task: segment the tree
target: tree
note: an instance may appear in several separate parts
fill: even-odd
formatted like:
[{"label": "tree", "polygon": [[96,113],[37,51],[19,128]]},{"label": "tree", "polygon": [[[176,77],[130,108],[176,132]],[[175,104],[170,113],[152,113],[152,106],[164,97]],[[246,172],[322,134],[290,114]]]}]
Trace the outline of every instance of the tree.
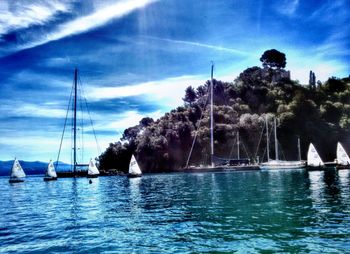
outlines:
[{"label": "tree", "polygon": [[263,67],[268,67],[274,69],[278,69],[285,68],[286,64],[286,58],[285,54],[275,49],[271,49],[264,52],[260,59],[260,60],[262,63]]},{"label": "tree", "polygon": [[183,101],[186,103],[184,104],[189,104],[191,106],[193,102],[197,99],[197,95],[193,87],[191,86],[190,86],[186,88],[185,93],[185,98],[184,96]]},{"label": "tree", "polygon": [[147,127],[151,125],[154,121],[152,118],[148,117],[145,117],[141,119],[139,123],[139,125],[143,127]]}]

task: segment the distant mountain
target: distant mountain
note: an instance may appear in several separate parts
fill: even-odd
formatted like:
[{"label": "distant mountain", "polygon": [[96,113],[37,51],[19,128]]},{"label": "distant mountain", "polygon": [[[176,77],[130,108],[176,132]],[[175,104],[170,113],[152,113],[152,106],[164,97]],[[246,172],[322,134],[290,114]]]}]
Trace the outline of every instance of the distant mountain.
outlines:
[{"label": "distant mountain", "polygon": [[[32,162],[22,161],[20,160],[19,162],[27,175],[30,175],[45,174],[48,164],[47,162],[43,162],[37,161]],[[12,168],[13,162],[13,160],[9,161],[0,161],[0,176],[5,176],[9,175]],[[64,162],[59,162],[58,165],[58,172],[62,171],[66,171],[71,169],[71,165],[63,163]]]}]

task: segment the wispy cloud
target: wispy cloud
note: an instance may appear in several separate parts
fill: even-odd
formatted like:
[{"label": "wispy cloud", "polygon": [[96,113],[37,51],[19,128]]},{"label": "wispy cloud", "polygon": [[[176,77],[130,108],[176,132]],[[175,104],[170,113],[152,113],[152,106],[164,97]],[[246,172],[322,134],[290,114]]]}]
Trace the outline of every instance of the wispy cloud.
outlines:
[{"label": "wispy cloud", "polygon": [[285,0],[281,1],[278,1],[278,4],[276,4],[275,8],[278,12],[282,14],[290,17],[294,16],[298,8],[299,4],[299,0]]},{"label": "wispy cloud", "polygon": [[64,118],[66,114],[66,110],[62,109],[56,108],[57,105],[46,105],[30,104],[26,104],[18,103],[18,105],[14,105],[12,101],[12,104],[6,105],[3,104],[0,111],[1,115],[0,118],[6,118],[10,116],[13,117],[35,117],[40,118],[38,117],[45,118]]},{"label": "wispy cloud", "polygon": [[204,83],[206,79],[198,76],[180,76],[157,81],[148,82],[132,85],[116,87],[103,87],[99,86],[99,87],[90,86],[85,89],[89,101],[93,101],[106,100],[115,98],[119,98],[142,95],[146,96],[148,98],[152,98],[152,100],[157,100],[167,102],[166,104],[167,108],[177,107],[183,104],[182,99],[181,99],[184,95],[185,88],[189,86],[189,85],[196,86],[200,85]]},{"label": "wispy cloud", "polygon": [[20,1],[16,0],[10,1],[2,0],[0,3],[0,36],[15,30],[20,29],[26,28],[33,25],[42,25],[49,21],[53,19],[57,13],[69,12],[71,5],[71,1],[58,1],[54,0],[38,1]]},{"label": "wispy cloud", "polygon": [[181,40],[176,40],[172,39],[155,37],[151,36],[142,36],[145,38],[161,41],[171,43],[183,45],[187,46],[204,48],[213,50],[218,51],[222,51],[228,53],[230,53],[236,55],[245,56],[249,56],[252,54],[247,51],[244,51],[236,49],[229,48],[215,45],[208,44],[197,42]]},{"label": "wispy cloud", "polygon": [[102,8],[97,10],[91,14],[81,17],[69,22],[60,25],[52,32],[43,36],[38,40],[26,44],[21,47],[22,49],[29,48],[44,44],[48,42],[61,39],[65,37],[85,32],[90,30],[101,26],[114,19],[122,17],[136,10],[144,7],[159,0],[126,0],[124,1],[119,1],[116,3],[105,6]]},{"label": "wispy cloud", "polygon": [[315,10],[309,17],[311,20],[317,20],[317,22],[322,22],[331,25],[339,26],[339,23],[349,22],[349,10],[350,4],[348,0],[335,0],[333,1],[325,1],[320,8],[316,9]]}]

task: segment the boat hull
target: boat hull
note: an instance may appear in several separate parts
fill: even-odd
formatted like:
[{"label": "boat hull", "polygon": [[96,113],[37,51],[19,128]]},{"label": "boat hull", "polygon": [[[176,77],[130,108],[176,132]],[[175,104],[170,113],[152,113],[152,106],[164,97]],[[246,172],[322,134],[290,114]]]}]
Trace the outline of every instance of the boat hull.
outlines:
[{"label": "boat hull", "polygon": [[99,174],[89,175],[88,173],[87,178],[98,178],[99,176]]},{"label": "boat hull", "polygon": [[17,183],[24,182],[24,179],[16,178],[12,178],[14,179],[9,179],[9,183]]},{"label": "boat hull", "polygon": [[260,170],[259,166],[257,165],[252,164],[250,165],[238,165],[232,166],[226,165],[210,167],[210,166],[204,167],[206,166],[200,166],[190,167],[182,169],[183,172],[191,173],[202,172],[218,172],[237,171],[256,171]]},{"label": "boat hull", "polygon": [[57,180],[57,177],[44,177],[43,180],[46,181],[53,181]]},{"label": "boat hull", "polygon": [[281,161],[275,160],[277,161],[270,161],[265,163],[261,163],[260,165],[260,169],[263,170],[281,170],[298,169],[304,169],[305,167],[305,163],[297,161]]},{"label": "boat hull", "polygon": [[133,178],[142,177],[142,174],[128,174],[127,177],[129,178]]},{"label": "boat hull", "polygon": [[336,169],[340,170],[341,169],[350,169],[350,165],[344,165],[338,164],[336,167]]},{"label": "boat hull", "polygon": [[328,166],[324,165],[320,166],[308,166],[310,165],[306,166],[306,169],[309,171],[318,171],[333,170],[337,168],[334,166]]}]

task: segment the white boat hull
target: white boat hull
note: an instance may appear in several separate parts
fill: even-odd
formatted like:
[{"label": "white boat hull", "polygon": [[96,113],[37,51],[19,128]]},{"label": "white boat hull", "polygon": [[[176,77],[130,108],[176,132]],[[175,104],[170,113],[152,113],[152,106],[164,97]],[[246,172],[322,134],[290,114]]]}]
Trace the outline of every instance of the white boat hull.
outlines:
[{"label": "white boat hull", "polygon": [[306,166],[304,162],[296,161],[279,161],[273,160],[275,161],[270,161],[265,163],[261,163],[259,166],[261,170],[273,170],[286,169],[284,170],[291,169],[302,169]]}]

